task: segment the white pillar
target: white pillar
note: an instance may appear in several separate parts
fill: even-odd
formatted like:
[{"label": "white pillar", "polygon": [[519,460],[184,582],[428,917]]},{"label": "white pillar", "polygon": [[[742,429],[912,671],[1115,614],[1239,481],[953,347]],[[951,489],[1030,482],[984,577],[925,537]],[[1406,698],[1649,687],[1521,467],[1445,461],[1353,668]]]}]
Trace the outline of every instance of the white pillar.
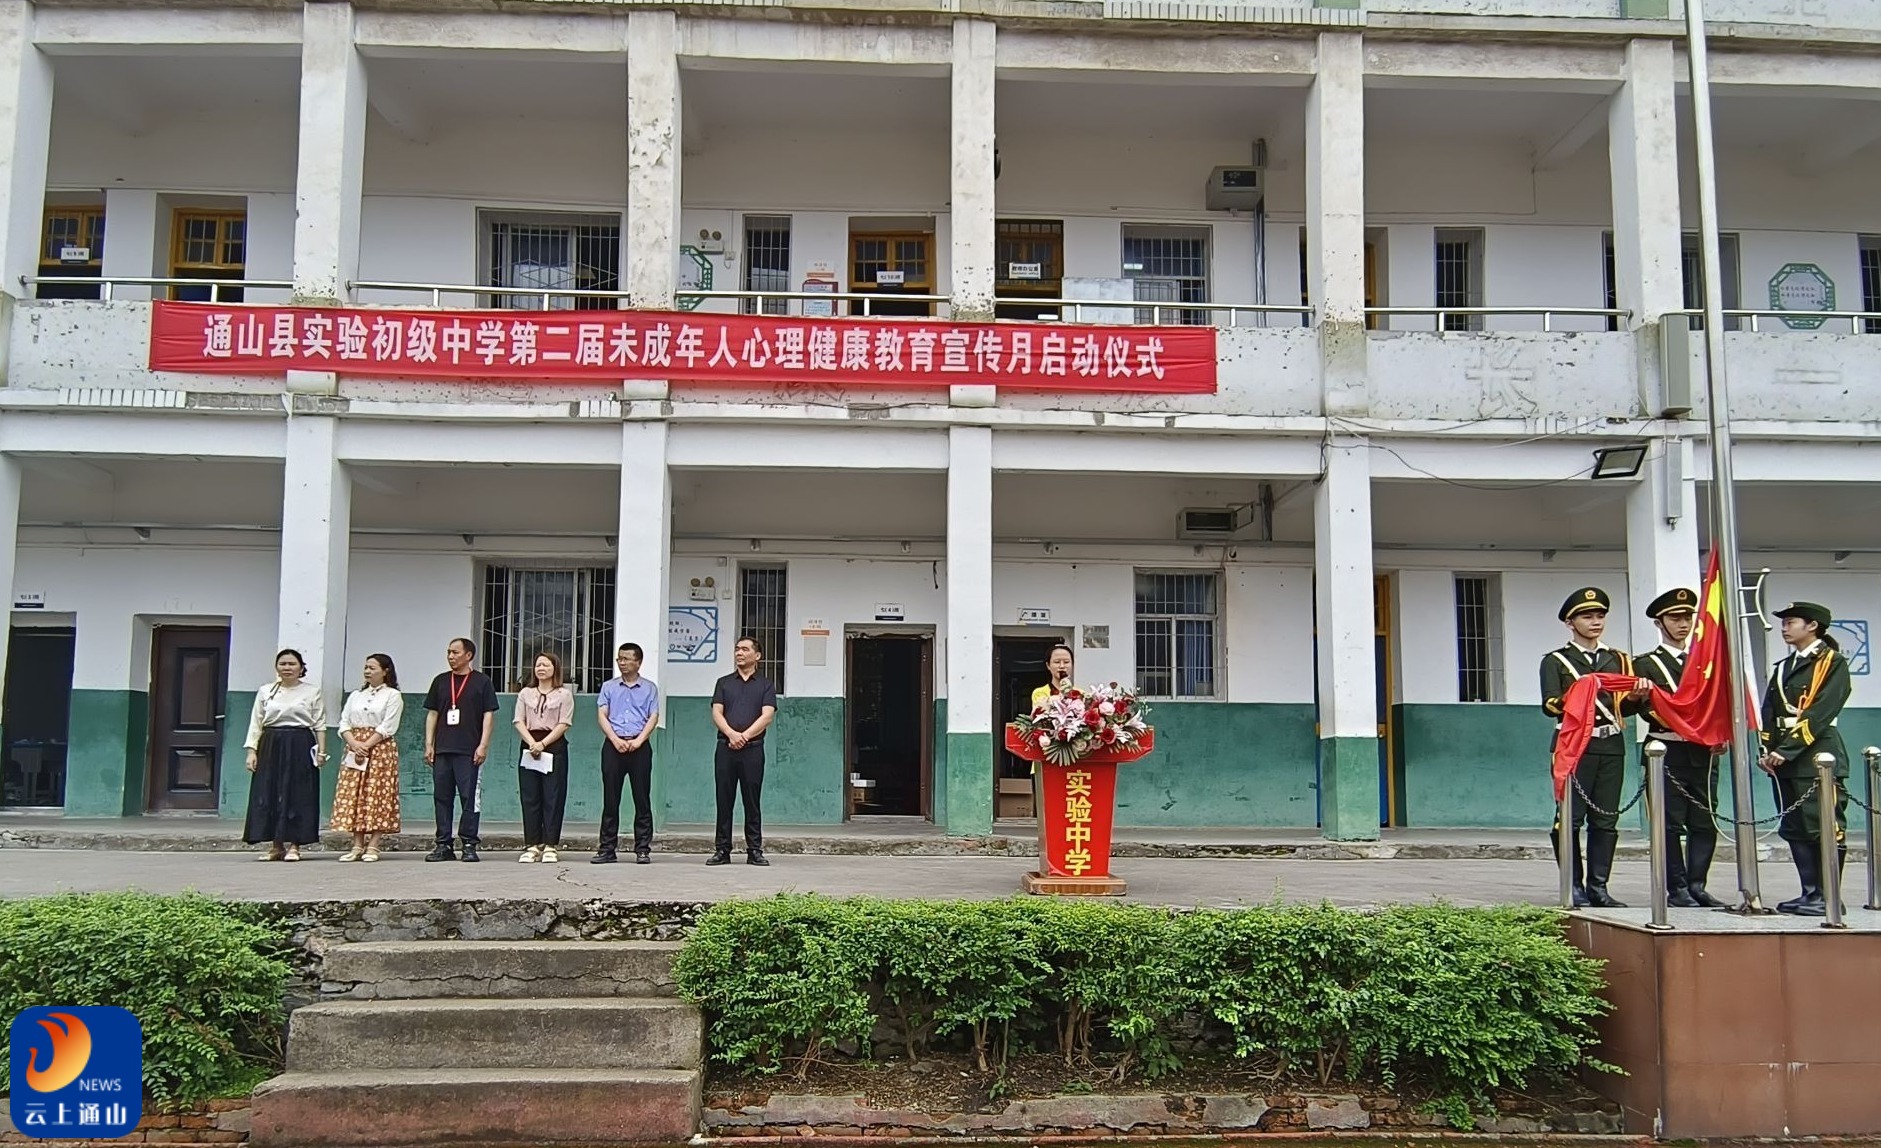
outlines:
[{"label": "white pillar", "polygon": [[992,433],[990,428],[956,426],[949,431],[950,458],[947,487],[946,604],[948,698],[945,825],[949,835],[990,835],[993,821],[994,737],[992,668],[993,544],[992,517]]},{"label": "white pillar", "polygon": [[[667,464],[668,426],[663,422],[625,422],[622,431],[616,585],[613,645],[634,641],[645,649],[643,672],[664,687],[671,544],[671,487]],[[731,638],[721,630],[722,645]]]},{"label": "white pillar", "polygon": [[951,82],[951,196],[950,201],[952,314],[957,321],[991,321],[994,316],[996,241],[995,177],[994,172],[996,66],[995,61],[996,24],[985,20],[958,19],[954,22]]},{"label": "white pillar", "polygon": [[1366,334],[1365,330],[1364,85],[1363,41],[1358,32],[1321,32],[1317,42],[1317,69],[1307,105],[1307,230],[1309,297],[1316,307],[1321,346],[1325,413],[1329,415],[1365,414],[1368,410]]},{"label": "white pillar", "polygon": [[37,274],[49,151],[54,73],[50,61],[34,44],[34,6],[24,0],[11,0],[0,7],[0,229],[0,297],[30,297],[31,291],[21,287],[20,278]]},{"label": "white pillar", "polygon": [[1372,526],[1369,446],[1363,439],[1334,437],[1325,449],[1325,473],[1315,490],[1315,591],[1322,835],[1333,840],[1376,839],[1380,823]]},{"label": "white pillar", "polygon": [[[9,619],[14,597],[21,476],[18,460],[12,455],[0,454],[0,592]],[[5,684],[7,647],[10,643],[10,624],[7,633],[0,633],[0,684]],[[4,720],[5,714],[0,711],[0,721]],[[0,702],[4,692],[0,691]]]},{"label": "white pillar", "polygon": [[346,663],[345,639],[350,551],[351,479],[336,456],[337,418],[324,415],[291,415],[287,424],[280,562],[278,631],[280,647],[298,649],[309,662],[313,680],[322,686],[330,722],[337,723],[346,685],[353,675]]},{"label": "white pillar", "polygon": [[348,283],[357,277],[367,104],[366,77],[363,61],[354,43],[354,6],[343,0],[319,0],[304,4],[293,282],[298,303],[339,303],[351,299]]},{"label": "white pillar", "polygon": [[1680,204],[1673,44],[1669,41],[1636,39],[1627,44],[1624,83],[1609,105],[1610,168],[1612,188],[1614,271],[1618,307],[1630,312],[1629,327],[1657,329],[1663,314],[1683,308]]},{"label": "white pillar", "polygon": [[628,184],[626,261],[626,289],[635,308],[669,310],[674,306],[677,250],[680,234],[681,92],[677,58],[677,23],[673,11],[635,10],[628,12]]},{"label": "white pillar", "polygon": [[1628,492],[1626,508],[1629,612],[1626,630],[1609,624],[1610,640],[1618,644],[1630,632],[1630,652],[1650,649],[1658,640],[1657,630],[1644,615],[1645,607],[1660,593],[1683,585],[1697,591],[1700,575],[1696,485],[1692,465],[1692,442],[1677,438],[1656,439],[1640,478]]},{"label": "white pillar", "polygon": [[[105,242],[100,271],[106,277],[149,277],[168,274],[168,267],[158,271],[159,227],[159,194],[151,189],[109,189],[105,190]],[[148,300],[152,296],[150,287],[122,286],[113,289],[113,298],[121,300]]]}]

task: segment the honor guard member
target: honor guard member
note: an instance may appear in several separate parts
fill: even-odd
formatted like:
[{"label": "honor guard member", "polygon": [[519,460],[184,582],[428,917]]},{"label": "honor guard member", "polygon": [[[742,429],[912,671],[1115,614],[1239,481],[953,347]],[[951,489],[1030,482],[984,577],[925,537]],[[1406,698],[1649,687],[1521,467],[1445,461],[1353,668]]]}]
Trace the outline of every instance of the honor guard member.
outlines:
[{"label": "honor guard member", "polygon": [[[1649,737],[1664,744],[1667,776],[1665,820],[1668,904],[1677,907],[1725,907],[1706,891],[1708,871],[1715,853],[1718,833],[1713,813],[1717,779],[1715,760],[1708,747],[1692,744],[1667,728],[1649,706],[1644,713]],[[1683,586],[1660,595],[1649,604],[1645,615],[1654,622],[1662,638],[1657,648],[1632,658],[1635,673],[1667,691],[1676,690],[1685,669],[1696,612],[1697,594]]]},{"label": "honor guard member", "polygon": [[[1774,668],[1762,708],[1763,769],[1774,777],[1779,808],[1790,810],[1781,817],[1778,834],[1788,843],[1802,886],[1800,898],[1778,904],[1778,911],[1805,916],[1826,916],[1823,867],[1831,860],[1822,856],[1819,837],[1824,795],[1816,790],[1815,756],[1825,752],[1834,756],[1834,776],[1841,782],[1849,775],[1849,756],[1835,722],[1851,694],[1849,664],[1828,632],[1832,615],[1824,605],[1797,601],[1774,614],[1783,621],[1782,635],[1791,652]],[[1839,876],[1846,854],[1846,787],[1839,785],[1833,804],[1837,855],[1833,860]]]},{"label": "honor guard member", "polygon": [[[1604,694],[1597,700],[1595,728],[1568,792],[1573,900],[1575,906],[1625,907],[1606,891],[1618,841],[1617,820],[1624,774],[1623,716],[1636,712],[1646,686],[1629,693]],[[1563,698],[1572,683],[1591,673],[1635,674],[1629,656],[1602,643],[1610,604],[1609,595],[1595,586],[1575,591],[1562,605],[1558,616],[1570,629],[1570,641],[1541,658],[1540,675],[1544,711],[1559,721],[1563,713]],[[1586,827],[1585,868],[1583,875],[1581,833],[1583,823]],[[1558,810],[1553,839],[1558,856],[1560,823]]]}]

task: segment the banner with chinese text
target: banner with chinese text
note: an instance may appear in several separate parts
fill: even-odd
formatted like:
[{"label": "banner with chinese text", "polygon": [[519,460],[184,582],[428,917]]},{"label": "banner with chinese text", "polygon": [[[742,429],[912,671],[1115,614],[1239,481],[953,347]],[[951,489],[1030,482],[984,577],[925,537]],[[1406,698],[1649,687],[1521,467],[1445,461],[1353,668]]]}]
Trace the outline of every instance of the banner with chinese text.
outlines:
[{"label": "banner with chinese text", "polygon": [[917,319],[843,319],[625,311],[419,311],[372,308],[298,308],[157,301],[153,309],[149,365],[152,370],[255,375],[301,370],[387,378],[594,382],[648,379],[676,383],[767,384],[805,382],[835,386],[935,388],[958,384],[989,384],[1016,389],[1118,393],[1212,393],[1217,389],[1216,341],[1213,327],[1097,326],[1027,323],[969,324]]}]

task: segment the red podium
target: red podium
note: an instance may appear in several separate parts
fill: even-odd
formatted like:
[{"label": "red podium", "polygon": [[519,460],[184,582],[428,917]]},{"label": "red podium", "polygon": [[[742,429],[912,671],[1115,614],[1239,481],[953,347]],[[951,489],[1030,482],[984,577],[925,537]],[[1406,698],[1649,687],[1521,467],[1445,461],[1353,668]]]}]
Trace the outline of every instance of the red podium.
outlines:
[{"label": "red podium", "polygon": [[1137,761],[1154,748],[1154,730],[1145,731],[1134,745],[1120,749],[1096,749],[1073,765],[1061,766],[1045,762],[1038,746],[1009,725],[1006,730],[1006,748],[1015,755],[1036,765],[1041,780],[1040,837],[1040,864],[1037,872],[1024,874],[1021,887],[1028,893],[1046,895],[1120,896],[1127,891],[1127,882],[1109,874],[1117,765]]}]

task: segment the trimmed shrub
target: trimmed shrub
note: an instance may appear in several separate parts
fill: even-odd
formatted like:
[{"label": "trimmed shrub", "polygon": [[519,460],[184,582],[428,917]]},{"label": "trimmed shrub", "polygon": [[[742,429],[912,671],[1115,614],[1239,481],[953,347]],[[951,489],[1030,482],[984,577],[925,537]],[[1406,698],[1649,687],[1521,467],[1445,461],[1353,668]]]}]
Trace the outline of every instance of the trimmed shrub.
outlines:
[{"label": "trimmed shrub", "polygon": [[[163,1105],[185,1104],[216,1096],[243,1095],[281,1064],[284,985],[289,971],[280,934],[246,920],[241,909],[205,897],[113,893],[64,895],[0,903],[0,1014],[10,1018],[27,1007],[58,1005],[116,1005],[135,1013],[143,1029],[144,1088],[149,1099]],[[8,1049],[0,1046],[0,1075],[9,1071]]]}]

